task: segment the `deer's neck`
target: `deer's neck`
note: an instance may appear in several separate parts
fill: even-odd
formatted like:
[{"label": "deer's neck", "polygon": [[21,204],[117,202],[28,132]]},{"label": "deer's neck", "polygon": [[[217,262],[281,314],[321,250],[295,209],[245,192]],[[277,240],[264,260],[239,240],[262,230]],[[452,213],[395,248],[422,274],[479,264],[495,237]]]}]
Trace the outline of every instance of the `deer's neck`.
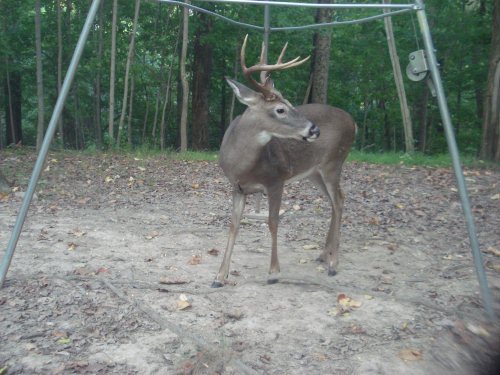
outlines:
[{"label": "deer's neck", "polygon": [[223,140],[220,151],[220,164],[224,172],[231,182],[238,183],[247,178],[248,174],[255,168],[263,150],[272,138],[271,134],[261,129],[257,119],[253,119],[251,117],[242,122],[241,119],[236,120],[231,124],[226,133]]}]

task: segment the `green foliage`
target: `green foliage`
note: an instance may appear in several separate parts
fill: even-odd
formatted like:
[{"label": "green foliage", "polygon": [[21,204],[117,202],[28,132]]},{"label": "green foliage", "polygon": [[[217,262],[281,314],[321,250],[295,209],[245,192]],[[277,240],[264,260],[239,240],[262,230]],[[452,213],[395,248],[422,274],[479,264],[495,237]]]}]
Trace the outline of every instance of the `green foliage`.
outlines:
[{"label": "green foliage", "polygon": [[[355,145],[357,149],[373,151],[394,151],[396,156],[404,147],[400,110],[387,49],[383,21],[331,28],[332,42],[329,85],[329,103],[351,112],[360,129]],[[460,149],[467,154],[477,154],[481,135],[482,93],[486,85],[488,53],[491,36],[491,2],[487,2],[484,10],[476,7],[476,3],[460,0],[426,0],[427,12],[442,71],[443,81]],[[182,10],[178,7],[154,2],[142,1],[132,74],[135,84],[132,120],[132,147],[136,149],[157,149],[160,144],[160,124],[170,68],[172,72],[168,102],[165,107],[165,146],[172,150],[178,149],[179,85],[179,36]],[[88,40],[63,114],[65,147],[83,149],[109,148],[113,145],[107,130],[108,118],[112,1],[105,1]],[[5,126],[6,107],[5,80],[8,72],[19,71],[22,78],[24,144],[34,145],[37,110],[35,69],[33,3],[4,0],[0,2],[0,72],[2,85],[0,93],[0,126]],[[229,109],[232,92],[226,86],[223,76],[233,76],[237,52],[245,34],[249,32],[248,63],[257,62],[260,51],[261,32],[238,27],[213,18],[211,32],[202,38],[214,46],[214,69],[211,80],[210,115],[208,126],[209,149],[217,149],[229,120]],[[44,88],[47,121],[57,98],[57,1],[42,0],[42,33]],[[135,3],[119,1],[118,11],[115,120],[120,116],[124,83],[125,66]],[[60,2],[62,6],[63,68],[65,73],[88,11],[88,2]],[[313,54],[313,30],[271,33],[269,60],[274,61],[285,42],[289,41],[286,58]],[[408,53],[423,47],[415,16],[407,15],[393,17],[394,29],[401,66],[405,70]],[[273,75],[277,88],[294,104],[302,104],[309,80],[310,67],[306,65]],[[256,25],[263,25],[263,8],[255,5],[194,3],[198,6],[209,8],[229,18]],[[446,142],[435,100],[429,99],[426,119],[427,135],[424,153],[441,154],[446,152]],[[314,23],[315,10],[293,7],[271,7],[271,25],[275,27],[304,25]],[[424,82],[414,83],[405,78],[405,85],[412,113],[414,130],[418,148],[420,101],[426,88]],[[195,31],[203,22],[196,12],[191,12],[187,68],[190,81]],[[334,15],[335,21],[351,20],[376,14],[375,10],[338,10]],[[96,111],[95,85],[98,73],[101,81],[100,112]],[[97,116],[101,120],[102,146],[98,145],[95,126]],[[100,32],[102,32],[102,58],[98,57]],[[236,61],[237,79],[241,80],[240,67]],[[245,109],[237,103],[235,116]],[[121,145],[127,145],[125,128]],[[5,128],[0,128],[0,137],[5,137]]]},{"label": "green foliage", "polygon": [[[428,155],[418,152],[411,154],[396,152],[387,152],[375,153],[363,152],[356,150],[352,150],[348,157],[348,161],[363,162],[374,164],[398,165],[437,167],[452,167],[452,161],[448,153]],[[469,154],[461,157],[461,165],[469,167],[493,167],[495,166],[478,159],[474,156]]]}]

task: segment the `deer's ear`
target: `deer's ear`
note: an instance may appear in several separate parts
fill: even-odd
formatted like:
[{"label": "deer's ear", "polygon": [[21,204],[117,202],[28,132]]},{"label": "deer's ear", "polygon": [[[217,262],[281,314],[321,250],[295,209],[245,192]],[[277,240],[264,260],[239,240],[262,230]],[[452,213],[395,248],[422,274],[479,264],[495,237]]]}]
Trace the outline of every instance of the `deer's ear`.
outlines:
[{"label": "deer's ear", "polygon": [[243,104],[248,106],[252,106],[256,104],[262,100],[262,96],[258,93],[238,82],[227,77],[226,78],[227,82],[232,89],[239,101]]}]

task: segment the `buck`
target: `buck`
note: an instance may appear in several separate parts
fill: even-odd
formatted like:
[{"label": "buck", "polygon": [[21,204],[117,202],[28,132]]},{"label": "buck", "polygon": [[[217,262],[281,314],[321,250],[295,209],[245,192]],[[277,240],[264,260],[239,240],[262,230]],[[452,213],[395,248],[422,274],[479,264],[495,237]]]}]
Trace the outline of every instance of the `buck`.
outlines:
[{"label": "buck", "polygon": [[[309,57],[302,60],[298,57],[288,62],[282,62],[287,45],[286,43],[275,65],[265,64],[265,45],[262,46],[260,63],[247,68],[245,62],[245,52],[248,34],[241,48],[241,66],[245,77],[254,90],[230,78],[226,79],[239,101],[248,107],[243,114],[233,120],[224,135],[220,150],[219,161],[221,168],[233,186],[232,196],[233,202],[231,221],[227,245],[222,263],[211,287],[222,287],[228,276],[232,254],[244,208],[247,195],[262,192],[267,194],[269,210],[268,225],[271,236],[271,259],[268,283],[278,282],[279,267],[277,244],[277,234],[281,201],[285,183],[308,177],[328,198],[332,207],[331,219],[325,246],[319,258],[327,264],[328,275],[335,276],[338,263],[339,238],[344,197],[340,187],[341,170],[355,136],[356,125],[351,116],[343,110],[328,105],[318,104],[310,104],[294,107],[275,89],[269,72],[287,69],[304,63]],[[251,75],[260,71],[260,82],[256,81]]]}]

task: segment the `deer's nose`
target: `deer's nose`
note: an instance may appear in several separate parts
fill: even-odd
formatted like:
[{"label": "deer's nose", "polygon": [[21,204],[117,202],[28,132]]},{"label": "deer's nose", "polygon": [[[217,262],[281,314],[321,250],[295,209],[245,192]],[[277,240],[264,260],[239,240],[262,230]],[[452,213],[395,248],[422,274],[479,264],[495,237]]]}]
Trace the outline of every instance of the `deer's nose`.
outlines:
[{"label": "deer's nose", "polygon": [[314,124],[313,123],[309,130],[309,136],[312,137],[316,138],[319,137],[320,133],[320,129]]}]

